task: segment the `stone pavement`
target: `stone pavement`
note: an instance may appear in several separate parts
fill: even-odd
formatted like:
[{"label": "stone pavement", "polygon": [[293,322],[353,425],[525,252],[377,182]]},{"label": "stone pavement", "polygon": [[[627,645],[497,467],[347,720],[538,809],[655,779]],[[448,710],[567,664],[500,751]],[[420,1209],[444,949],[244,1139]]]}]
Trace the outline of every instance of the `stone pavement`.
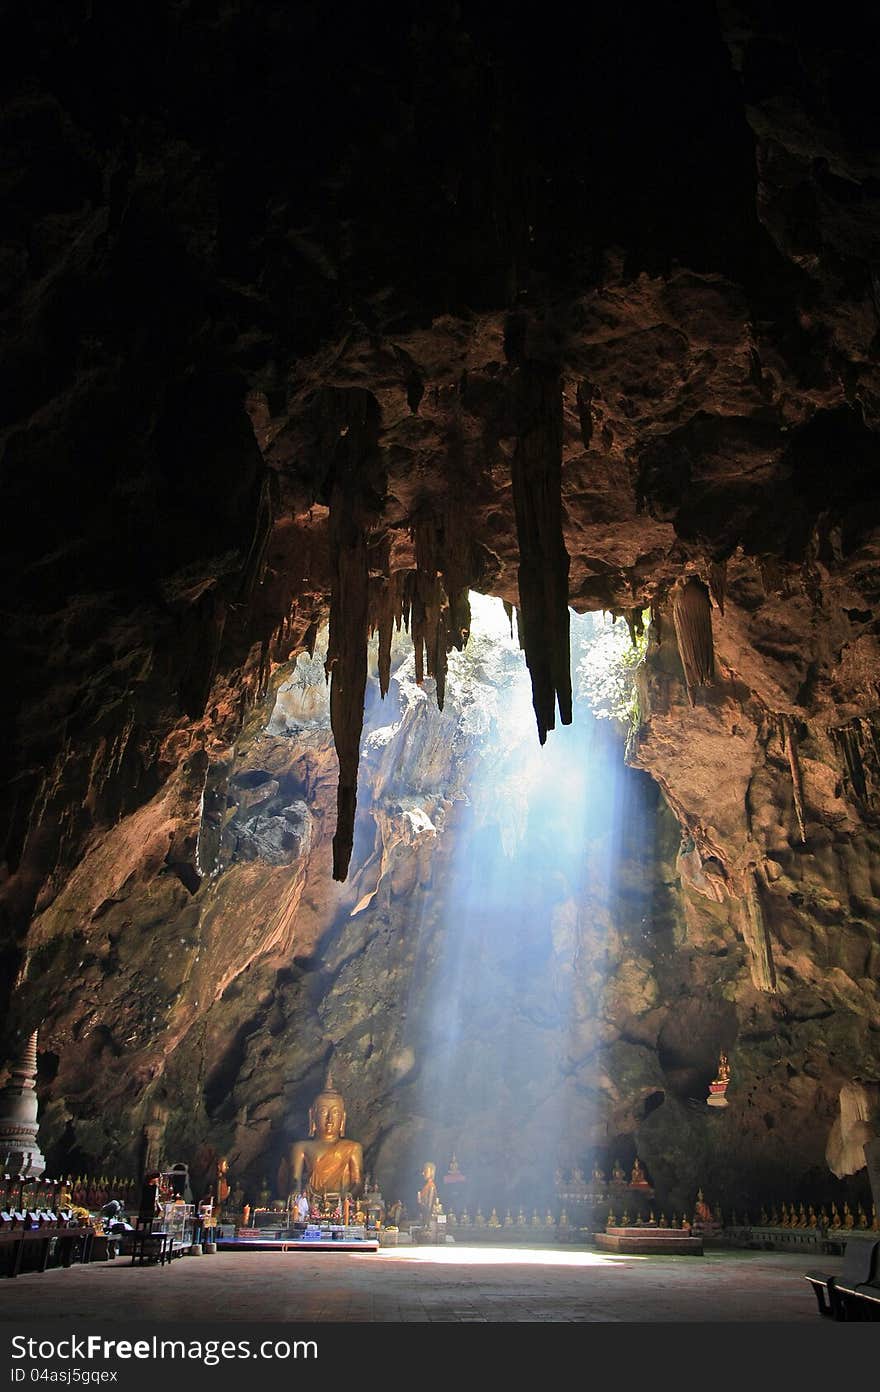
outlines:
[{"label": "stone pavement", "polygon": [[249,1320],[312,1322],[499,1322],[592,1322],[819,1321],[814,1295],[802,1275],[807,1268],[839,1271],[841,1258],[758,1252],[709,1252],[703,1257],[614,1256],[577,1248],[500,1248],[458,1246],[443,1248],[384,1249],[374,1254],[249,1252],[182,1258],[165,1267],[131,1267],[127,1258],[0,1280],[0,1320],[78,1319]]}]

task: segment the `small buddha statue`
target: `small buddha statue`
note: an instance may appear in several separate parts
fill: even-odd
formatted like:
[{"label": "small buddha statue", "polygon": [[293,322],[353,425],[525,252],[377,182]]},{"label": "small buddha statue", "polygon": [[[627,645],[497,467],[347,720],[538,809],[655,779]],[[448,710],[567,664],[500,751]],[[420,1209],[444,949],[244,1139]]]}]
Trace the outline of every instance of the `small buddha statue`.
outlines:
[{"label": "small buddha statue", "polygon": [[709,1094],[706,1100],[709,1106],[717,1108],[725,1108],[729,1105],[726,1097],[726,1093],[730,1082],[730,1067],[727,1054],[722,1050],[719,1059],[718,1068],[716,1076],[709,1086]]},{"label": "small buddha statue", "polygon": [[632,1170],[630,1183],[632,1187],[647,1187],[647,1179],[644,1170],[638,1157],[636,1157]]},{"label": "small buddha statue", "polygon": [[604,1185],[605,1181],[605,1174],[596,1160],[592,1166],[591,1180],[594,1185]]},{"label": "small buddha statue", "polygon": [[475,1217],[475,1227],[482,1228],[486,1226],[486,1220],[483,1214],[480,1206],[479,1205]]},{"label": "small buddha statue", "polygon": [[[325,1086],[315,1099],[309,1112],[309,1140],[294,1141],[290,1151],[289,1171],[291,1191],[296,1192],[306,1187],[310,1198],[322,1200],[326,1194],[342,1195],[360,1195],[363,1182],[363,1153],[361,1143],[345,1139],[346,1112],[342,1094],[334,1087],[331,1073],[328,1068]],[[307,1187],[302,1183],[307,1173]]]},{"label": "small buddha statue", "polygon": [[514,1222],[511,1211],[508,1207],[506,1212],[505,1217],[503,1221],[503,1226],[508,1227],[512,1227]]},{"label": "small buddha statue", "polygon": [[854,1226],[854,1218],[847,1201],[844,1203],[843,1224],[844,1229],[852,1230]]},{"label": "small buddha statue", "polygon": [[615,1159],[612,1169],[612,1182],[616,1184],[625,1184],[626,1180],[625,1172],[618,1159]]},{"label": "small buddha statue", "polygon": [[577,1165],[572,1171],[572,1184],[577,1187],[584,1185],[584,1174],[582,1169]]},{"label": "small buddha statue", "polygon": [[497,1212],[497,1210],[494,1206],[491,1211],[488,1223],[488,1228],[499,1228],[501,1225]]},{"label": "small buddha statue", "polygon": [[453,1153],[448,1170],[444,1178],[444,1184],[456,1184],[465,1182],[465,1177],[462,1173],[455,1153]]}]

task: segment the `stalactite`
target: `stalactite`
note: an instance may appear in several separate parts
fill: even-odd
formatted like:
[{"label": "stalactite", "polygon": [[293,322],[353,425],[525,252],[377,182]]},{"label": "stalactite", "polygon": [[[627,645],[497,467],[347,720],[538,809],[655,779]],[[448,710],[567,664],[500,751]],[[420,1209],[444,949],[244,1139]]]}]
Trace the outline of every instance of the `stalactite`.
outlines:
[{"label": "stalactite", "polygon": [[874,809],[880,801],[880,745],[878,741],[876,724],[873,719],[857,719],[847,725],[829,730],[834,745],[842,762],[845,780],[851,796],[865,808]]},{"label": "stalactite", "polygon": [[333,840],[333,879],[341,881],[346,878],[353,846],[359,756],[367,675],[367,650],[369,626],[369,586],[367,524],[370,463],[379,419],[374,398],[358,388],[328,394],[321,404],[334,446],[334,476],[330,499],[330,533],[333,564],[326,671],[330,681],[330,718],[339,764],[336,831]]},{"label": "stalactite", "polygon": [[529,671],[540,743],[545,744],[547,732],[555,727],[556,705],[563,725],[572,722],[568,595],[569,559],[563,540],[561,493],[562,425],[562,389],[558,370],[544,363],[528,360],[522,362],[516,373],[519,435],[512,463],[513,494],[520,556],[518,617]]},{"label": "stalactite", "polygon": [[504,599],[503,604],[504,610],[509,622],[511,639],[514,639],[514,617],[515,613],[514,606]]},{"label": "stalactite", "polygon": [[391,649],[394,630],[400,628],[403,616],[403,599],[405,572],[398,572],[377,577],[371,588],[371,615],[370,634],[378,633],[378,669],[381,698],[385,697],[389,688],[391,665]]},{"label": "stalactite", "polygon": [[471,611],[468,586],[464,586],[451,594],[449,598],[449,635],[453,646],[458,651],[463,651],[470,636],[471,618]]},{"label": "stalactite", "polygon": [[271,491],[271,477],[268,473],[262,481],[252,541],[242,571],[240,591],[243,598],[250,598],[258,581],[262,578],[265,568],[266,557],[274,519],[274,513]]},{"label": "stalactite", "polygon": [[743,934],[750,953],[751,971],[753,982],[758,989],[767,993],[775,993],[777,988],[775,967],[773,962],[772,947],[764,916],[756,873],[752,869],[748,874],[742,912]]},{"label": "stalactite", "polygon": [[800,833],[801,842],[806,844],[805,820],[802,779],[798,748],[798,740],[795,726],[788,716],[783,715],[781,719],[784,744],[791,774],[794,805]]},{"label": "stalactite", "polygon": [[726,594],[727,562],[712,562],[709,566],[709,586],[712,597],[723,617]]},{"label": "stalactite", "polygon": [[644,624],[641,607],[636,607],[625,612],[625,617],[629,631],[631,640],[633,647],[637,647],[638,642],[638,638],[644,634]]},{"label": "stalactite", "polygon": [[448,649],[453,645],[450,636],[450,605],[440,577],[441,557],[436,525],[431,519],[420,519],[412,528],[417,569],[412,573],[410,587],[410,629],[414,647],[417,683],[422,683],[425,673],[435,679],[437,703],[441,712],[444,707]]},{"label": "stalactite", "polygon": [[330,631],[326,669],[330,680],[330,718],[339,764],[336,831],[333,840],[333,879],[346,879],[353,843],[360,739],[362,730],[367,671],[368,591],[366,536],[353,514],[350,499],[338,484],[333,491],[331,505],[331,529],[335,562],[330,604]]},{"label": "stalactite", "polygon": [[689,702],[693,705],[693,693],[696,688],[711,684],[714,680],[714,654],[710,600],[707,588],[697,579],[693,577],[673,592],[673,618],[679,653],[684,671]]}]

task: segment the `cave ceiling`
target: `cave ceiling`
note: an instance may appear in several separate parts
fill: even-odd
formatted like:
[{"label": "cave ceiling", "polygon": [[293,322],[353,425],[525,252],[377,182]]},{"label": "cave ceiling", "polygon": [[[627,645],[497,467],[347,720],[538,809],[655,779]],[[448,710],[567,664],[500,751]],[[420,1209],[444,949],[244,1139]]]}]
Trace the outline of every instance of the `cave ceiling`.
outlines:
[{"label": "cave ceiling", "polygon": [[[446,5],[331,8],[180,0],[136,17],[111,6],[34,4],[21,11],[3,126],[2,309],[3,626],[7,676],[0,697],[0,891],[7,1043],[42,1020],[42,1045],[70,1064],[64,1112],[89,1067],[122,1059],[139,1106],[194,1029],[247,1033],[232,988],[253,968],[255,1000],[274,1000],[270,979],[292,952],[314,953],[330,884],[346,881],[352,849],[369,634],[379,634],[378,678],[388,686],[394,625],[406,619],[421,671],[442,706],[447,656],[467,639],[469,588],[513,605],[533,684],[537,740],[571,714],[567,608],[653,618],[631,764],[652,776],[681,845],[671,859],[694,1022],[712,985],[706,962],[736,944],[742,967],[707,1038],[713,1048],[750,1022],[753,1077],[806,1131],[820,1077],[822,1111],[862,1056],[880,1072],[878,796],[880,308],[876,252],[880,222],[876,21],[863,6],[831,28],[782,3],[596,8],[532,17]],[[323,815],[293,797],[287,849],[249,840],[236,890],[201,976],[161,1040],[127,1015],[139,955],[166,923],[202,922],[220,870],[224,806],[240,807],[244,772],[290,777],[252,753],[269,735],[279,685],[325,626],[331,744],[302,752],[302,779]],[[639,1098],[657,1084],[662,1027],[653,996],[641,1006]],[[401,886],[426,875],[413,826],[385,837],[406,850]],[[766,1036],[788,1032],[797,1079],[762,1054]],[[840,1041],[823,1049],[812,1020],[839,1022]],[[109,1001],[99,984],[119,969],[124,987]],[[226,994],[226,1016],[212,1024],[204,1012]]]}]

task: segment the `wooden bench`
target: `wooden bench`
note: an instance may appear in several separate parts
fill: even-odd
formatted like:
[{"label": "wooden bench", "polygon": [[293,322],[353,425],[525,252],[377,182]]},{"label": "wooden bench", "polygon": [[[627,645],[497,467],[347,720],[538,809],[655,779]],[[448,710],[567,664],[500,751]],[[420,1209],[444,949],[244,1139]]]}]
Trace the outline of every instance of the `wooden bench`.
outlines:
[{"label": "wooden bench", "polygon": [[847,1242],[844,1257],[843,1268],[839,1277],[816,1271],[807,1273],[805,1278],[813,1287],[820,1314],[838,1320],[880,1319],[880,1272],[877,1267],[880,1254],[880,1241],[861,1238],[850,1238]]}]

